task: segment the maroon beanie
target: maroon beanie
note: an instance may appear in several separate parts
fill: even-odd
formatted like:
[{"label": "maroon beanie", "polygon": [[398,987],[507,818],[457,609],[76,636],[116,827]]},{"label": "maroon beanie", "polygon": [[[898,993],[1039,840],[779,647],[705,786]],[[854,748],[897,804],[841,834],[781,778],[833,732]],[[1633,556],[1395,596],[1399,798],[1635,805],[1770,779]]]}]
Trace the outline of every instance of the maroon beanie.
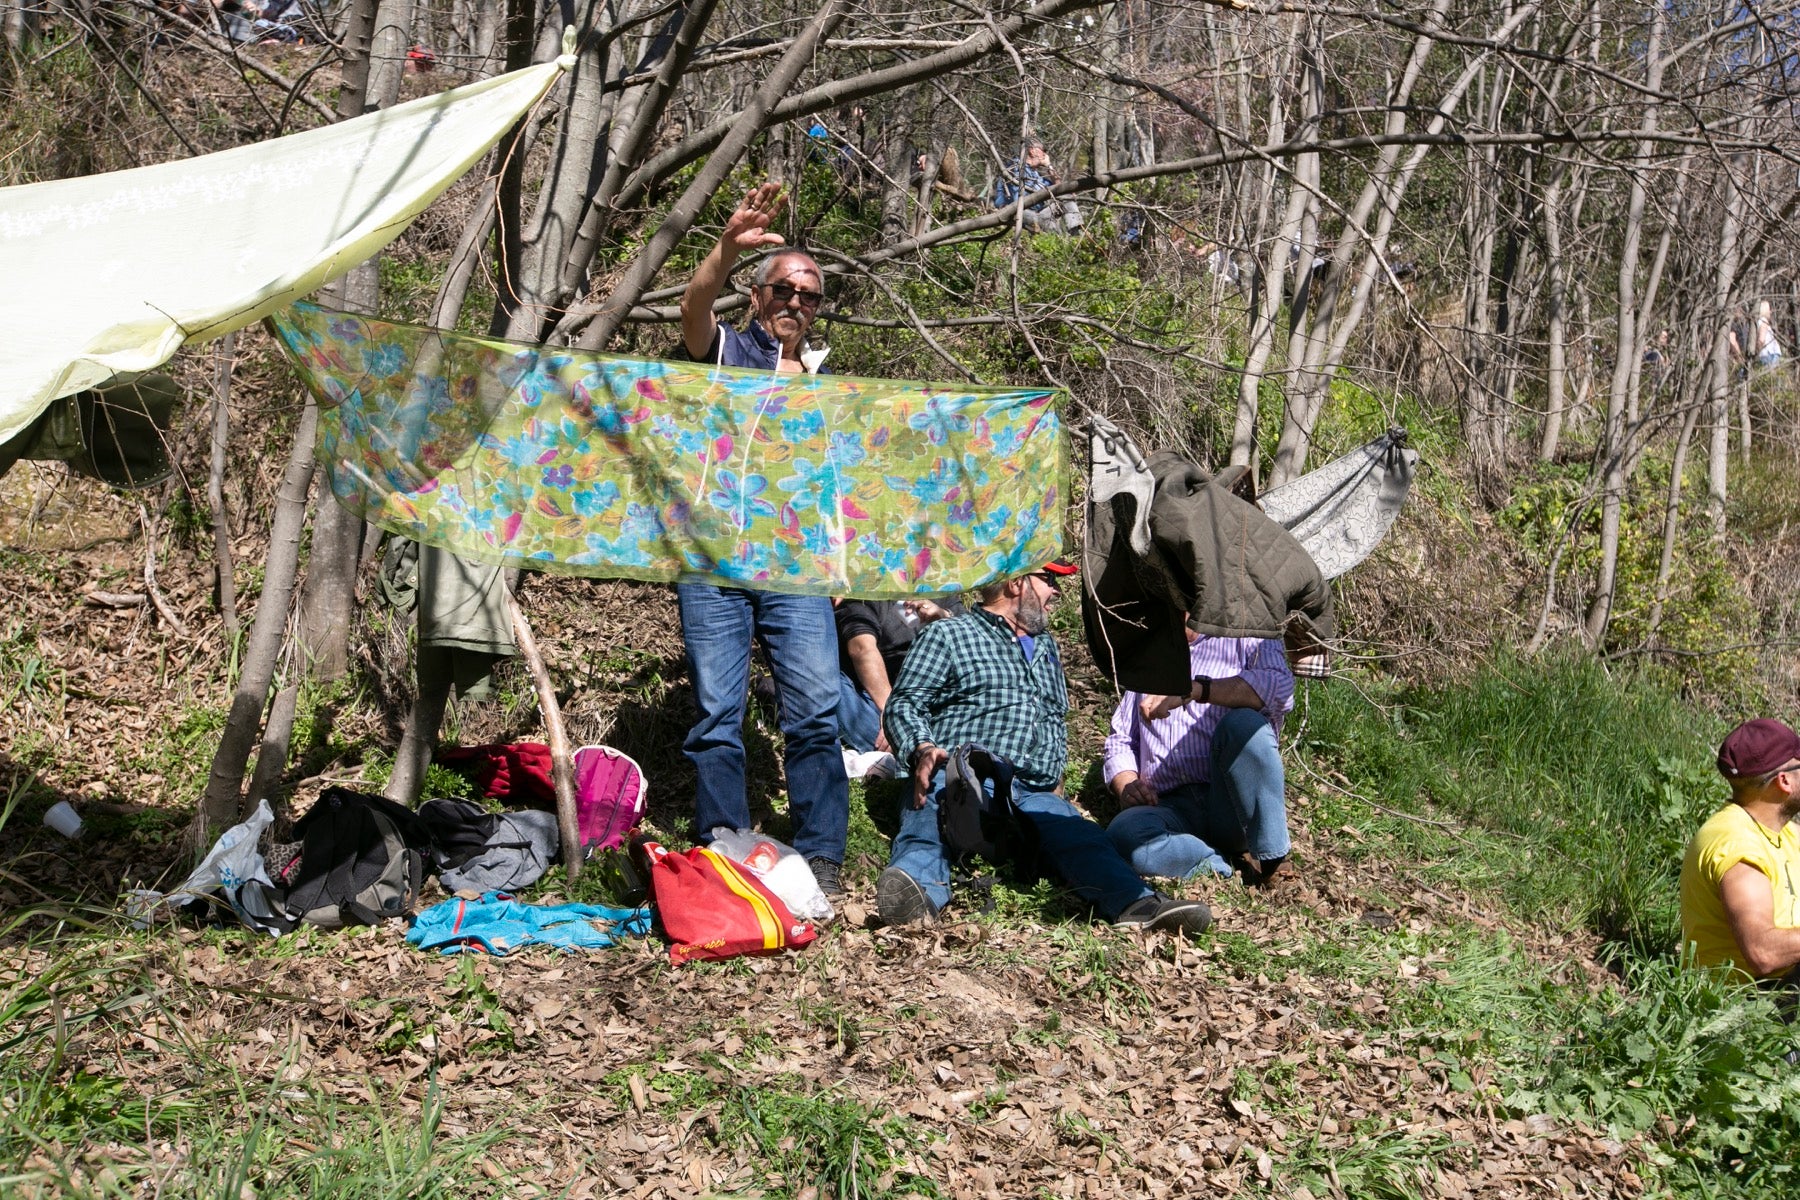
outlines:
[{"label": "maroon beanie", "polygon": [[1717,765],[1722,774],[1731,779],[1753,777],[1771,773],[1800,757],[1800,735],[1781,721],[1770,718],[1761,718],[1742,723],[1726,737],[1718,752]]}]

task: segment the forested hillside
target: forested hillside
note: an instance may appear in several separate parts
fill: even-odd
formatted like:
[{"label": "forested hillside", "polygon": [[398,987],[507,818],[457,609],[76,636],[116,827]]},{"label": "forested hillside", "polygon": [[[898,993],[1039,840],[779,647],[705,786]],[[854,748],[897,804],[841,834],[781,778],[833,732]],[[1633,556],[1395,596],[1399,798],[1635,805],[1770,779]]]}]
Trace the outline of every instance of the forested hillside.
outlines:
[{"label": "forested hillside", "polygon": [[[311,435],[319,409],[263,326],[185,348],[167,368],[185,394],[166,438],[173,477],[133,492],[27,459],[0,478],[0,929],[0,1195],[1159,1195],[1234,1189],[1283,1196],[1784,1195],[1800,1162],[1787,1033],[1761,995],[1678,972],[1674,877],[1687,836],[1726,796],[1710,764],[1723,730],[1749,715],[1792,717],[1800,563],[1800,246],[1795,7],[1407,0],[1402,4],[1090,3],[761,6],[715,0],[352,0],[323,7],[304,0],[0,0],[0,185],[12,187],[173,161],[338,122],[556,57],[572,27],[575,65],[502,141],[385,250],[316,297],[327,306],[523,343],[677,357],[681,288],[750,187],[784,183],[779,234],[818,258],[828,278],[818,325],[843,375],[1061,387],[1075,451],[1070,540],[1081,536],[1082,423],[1096,414],[1212,470],[1242,464],[1266,491],[1394,427],[1422,457],[1407,509],[1375,555],[1337,582],[1336,678],[1306,683],[1285,734],[1299,885],[1279,895],[1199,883],[1219,922],[1198,944],[1095,930],[1055,887],[998,885],[990,907],[920,931],[864,928],[901,799],[878,782],[854,792],[847,920],[799,956],[675,969],[642,944],[583,959],[431,960],[384,934],[128,928],[124,894],[177,882],[195,853],[268,798],[284,823],[334,782],[380,790],[442,695],[421,702],[407,613],[386,603],[378,532],[332,501]],[[610,742],[644,764],[656,832],[686,839],[695,777],[679,749],[692,716],[674,600],[661,586],[526,574],[518,593],[574,744]],[[1071,681],[1069,790],[1099,819],[1113,812],[1096,761],[1114,699],[1068,610],[1056,618]],[[543,737],[538,694],[515,661],[487,700],[450,704],[443,736],[466,743]],[[758,817],[785,831],[774,706],[758,709],[750,752]],[[87,818],[79,843],[38,823],[62,799]],[[554,870],[532,898],[599,898]],[[468,795],[467,782],[433,766],[425,793]],[[718,311],[740,318],[751,272],[740,270]]]}]

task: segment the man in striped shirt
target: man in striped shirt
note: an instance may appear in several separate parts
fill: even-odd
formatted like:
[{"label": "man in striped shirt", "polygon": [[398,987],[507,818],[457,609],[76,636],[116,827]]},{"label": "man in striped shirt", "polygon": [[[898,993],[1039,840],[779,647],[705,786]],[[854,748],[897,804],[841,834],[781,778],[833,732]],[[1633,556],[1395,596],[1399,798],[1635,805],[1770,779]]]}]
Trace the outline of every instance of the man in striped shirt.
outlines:
[{"label": "man in striped shirt", "polygon": [[1106,831],[1117,849],[1141,875],[1186,878],[1205,872],[1229,877],[1235,865],[1251,884],[1272,884],[1283,874],[1290,847],[1285,810],[1285,782],[1277,738],[1285,715],[1293,706],[1294,680],[1280,640],[1212,637],[1189,632],[1192,686],[1188,696],[1160,697],[1127,692],[1116,709],[1105,746],[1104,777],[1122,807]]},{"label": "man in striped shirt", "polygon": [[951,748],[975,743],[1013,763],[1015,804],[1034,828],[1042,860],[1080,897],[1117,926],[1201,932],[1211,921],[1205,904],[1161,896],[1146,886],[1098,827],[1061,795],[1066,755],[1066,687],[1057,645],[1048,628],[1048,610],[1058,597],[1061,579],[1076,573],[1073,563],[1055,562],[1038,571],[983,588],[979,604],[964,615],[930,624],[915,639],[884,710],[884,725],[894,754],[912,767],[913,796],[903,808],[889,866],[877,880],[877,909],[884,923],[897,925],[932,919],[950,900],[950,872],[938,826],[938,801]]}]

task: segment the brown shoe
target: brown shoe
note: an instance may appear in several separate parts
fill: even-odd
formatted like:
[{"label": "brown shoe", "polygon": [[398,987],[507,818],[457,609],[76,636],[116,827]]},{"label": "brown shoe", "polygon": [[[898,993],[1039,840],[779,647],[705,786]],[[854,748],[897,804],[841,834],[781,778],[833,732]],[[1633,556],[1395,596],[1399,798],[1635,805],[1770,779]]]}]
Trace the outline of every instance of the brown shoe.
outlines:
[{"label": "brown shoe", "polygon": [[1261,863],[1246,851],[1239,854],[1235,864],[1242,877],[1246,886],[1267,890],[1279,890],[1296,882],[1296,876],[1286,856]]}]

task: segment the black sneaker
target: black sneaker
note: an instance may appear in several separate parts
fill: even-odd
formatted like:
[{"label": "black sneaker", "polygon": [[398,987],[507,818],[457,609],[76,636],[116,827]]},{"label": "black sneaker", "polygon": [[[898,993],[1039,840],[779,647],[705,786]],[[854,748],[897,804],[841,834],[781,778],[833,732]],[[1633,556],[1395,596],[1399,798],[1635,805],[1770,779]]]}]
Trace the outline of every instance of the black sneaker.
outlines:
[{"label": "black sneaker", "polygon": [[1207,930],[1212,920],[1210,910],[1205,903],[1197,900],[1181,900],[1153,893],[1133,903],[1112,922],[1116,928],[1171,931],[1187,934],[1197,934]]},{"label": "black sneaker", "polygon": [[877,911],[882,925],[896,926],[931,921],[936,915],[937,911],[921,884],[896,866],[883,869],[876,883]]},{"label": "black sneaker", "polygon": [[820,889],[829,903],[835,907],[839,906],[846,900],[847,896],[840,879],[840,863],[821,856],[815,856],[806,861]]}]

